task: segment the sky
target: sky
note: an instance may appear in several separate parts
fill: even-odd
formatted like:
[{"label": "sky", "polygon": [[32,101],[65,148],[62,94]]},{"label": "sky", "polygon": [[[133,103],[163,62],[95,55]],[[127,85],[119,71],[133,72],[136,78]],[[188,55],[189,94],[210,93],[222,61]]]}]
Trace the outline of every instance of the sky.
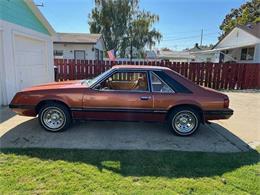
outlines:
[{"label": "sky", "polygon": [[[160,31],[163,37],[160,43],[155,46],[155,48],[161,48],[166,47],[175,50],[181,50],[193,47],[195,43],[200,43],[202,28],[203,30],[203,35],[202,44],[215,44],[220,33],[219,26],[222,22],[226,14],[229,13],[232,8],[237,8],[242,4],[246,2],[246,0],[140,0],[140,9],[150,11],[160,16],[160,21],[153,26]],[[56,32],[89,33],[88,16],[94,6],[94,0],[33,0],[37,4],[44,3],[43,7],[39,6],[39,8],[43,14],[45,16]]]}]

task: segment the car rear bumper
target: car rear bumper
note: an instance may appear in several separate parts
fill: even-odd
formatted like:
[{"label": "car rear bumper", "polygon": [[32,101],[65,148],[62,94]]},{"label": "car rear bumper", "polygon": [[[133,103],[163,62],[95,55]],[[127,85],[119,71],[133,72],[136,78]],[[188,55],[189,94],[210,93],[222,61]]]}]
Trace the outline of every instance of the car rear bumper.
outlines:
[{"label": "car rear bumper", "polygon": [[213,120],[226,119],[230,118],[233,114],[234,111],[232,109],[226,108],[228,109],[212,110],[205,110],[203,113],[204,119],[207,120]]}]

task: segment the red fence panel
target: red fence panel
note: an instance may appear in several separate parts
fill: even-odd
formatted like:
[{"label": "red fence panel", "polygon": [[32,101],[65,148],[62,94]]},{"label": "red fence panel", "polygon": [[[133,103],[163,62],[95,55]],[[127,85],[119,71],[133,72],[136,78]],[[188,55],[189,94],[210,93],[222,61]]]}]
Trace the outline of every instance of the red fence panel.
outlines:
[{"label": "red fence panel", "polygon": [[162,66],[167,67],[179,73],[197,84],[208,87],[216,89],[260,89],[260,64],[243,64],[235,63],[231,64],[219,63],[186,63],[163,61],[137,61],[133,62],[125,61],[108,61],[76,60],[58,59],[54,59],[54,65],[56,66],[55,71],[55,81],[61,81],[92,78],[111,68],[113,66],[119,64],[127,64],[155,66]]}]

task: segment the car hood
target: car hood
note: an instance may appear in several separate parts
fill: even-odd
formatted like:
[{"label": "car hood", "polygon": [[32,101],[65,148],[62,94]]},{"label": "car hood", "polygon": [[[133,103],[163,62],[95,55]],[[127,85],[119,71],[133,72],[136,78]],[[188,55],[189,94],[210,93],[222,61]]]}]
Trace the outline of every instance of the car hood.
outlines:
[{"label": "car hood", "polygon": [[22,92],[32,91],[45,90],[56,89],[73,88],[85,88],[88,86],[84,84],[82,84],[82,80],[73,80],[75,81],[70,81],[56,82],[48,83],[40,85],[34,86],[27,88],[23,89]]}]

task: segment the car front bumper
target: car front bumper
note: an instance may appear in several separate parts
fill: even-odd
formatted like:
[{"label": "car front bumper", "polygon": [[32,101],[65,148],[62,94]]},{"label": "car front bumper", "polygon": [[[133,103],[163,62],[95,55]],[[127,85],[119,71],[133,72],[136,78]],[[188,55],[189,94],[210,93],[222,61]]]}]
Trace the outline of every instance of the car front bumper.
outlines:
[{"label": "car front bumper", "polygon": [[24,116],[36,116],[37,114],[35,110],[35,106],[31,105],[19,105],[9,104],[9,108],[13,110],[13,111],[19,115]]}]

